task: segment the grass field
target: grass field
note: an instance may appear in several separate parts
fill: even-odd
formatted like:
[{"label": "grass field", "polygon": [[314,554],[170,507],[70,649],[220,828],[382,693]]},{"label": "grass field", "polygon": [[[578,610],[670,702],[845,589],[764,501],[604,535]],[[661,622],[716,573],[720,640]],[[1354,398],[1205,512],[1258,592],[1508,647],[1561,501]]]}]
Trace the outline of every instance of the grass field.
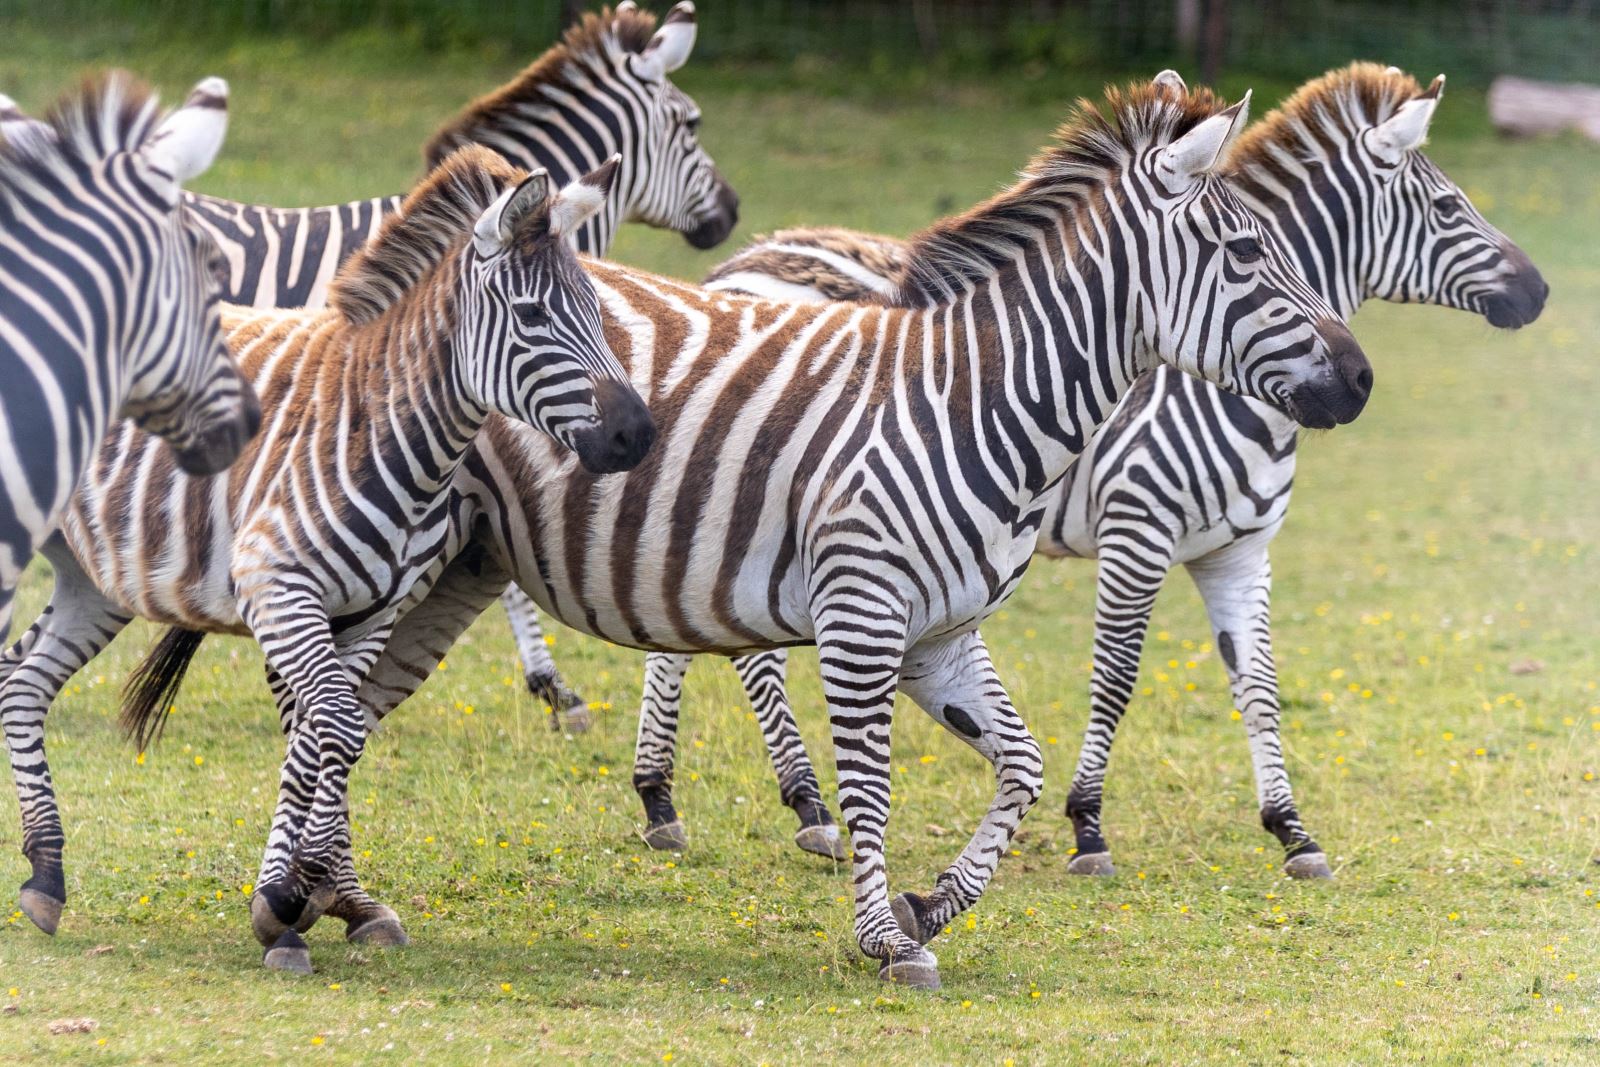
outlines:
[{"label": "grass field", "polygon": [[[0,1062],[198,1062],[901,1062],[1592,1063],[1600,1058],[1600,543],[1600,369],[1600,199],[1593,178],[1600,151],[1574,143],[1506,144],[1488,138],[1481,95],[1451,87],[1430,152],[1541,265],[1554,290],[1543,319],[1514,336],[1444,309],[1372,306],[1355,322],[1380,384],[1359,425],[1305,441],[1293,519],[1274,550],[1287,751],[1303,814],[1338,870],[1332,884],[1294,884],[1280,876],[1278,847],[1257,825],[1247,752],[1196,596],[1180,578],[1162,600],[1138,701],[1122,733],[1107,792],[1107,827],[1122,875],[1106,882],[1065,876],[1071,831],[1061,813],[1084,712],[1094,570],[1089,564],[1041,564],[986,632],[1017,703],[1047,749],[1047,792],[982,905],[936,942],[946,989],[930,996],[886,991],[854,947],[844,871],[799,853],[731,669],[708,661],[690,675],[678,793],[692,847],[675,859],[644,850],[629,775],[641,656],[557,630],[555,653],[572,681],[604,706],[590,735],[557,736],[521,687],[505,622],[492,614],[449,656],[447,668],[370,743],[352,789],[364,877],[402,915],[415,943],[392,953],[350,950],[329,922],[311,935],[319,973],[299,980],[261,971],[245,908],[276,789],[278,729],[252,644],[215,638],[203,651],[163,742],[140,763],[115,730],[116,689],[153,634],[135,626],[59,700],[48,737],[68,832],[69,911],[55,939],[0,917]],[[1089,76],[889,90],[824,64],[779,74],[688,67],[678,80],[705,108],[705,140],[745,200],[739,239],[785,223],[830,222],[902,233],[991,192],[1039,146]],[[201,187],[219,194],[293,205],[397,191],[416,175],[419,146],[440,119],[515,69],[504,56],[436,56],[374,41],[195,48],[94,37],[68,46],[19,26],[0,26],[0,89],[38,108],[77,65],[114,59],[153,76],[172,98],[202,73],[227,75],[235,93],[229,148]],[[897,888],[926,889],[986,806],[992,788],[985,764],[912,709],[898,722],[890,871]],[[694,278],[717,260],[668,235],[629,231],[614,251],[618,259]],[[819,768],[832,779],[813,655],[801,652],[792,671],[794,698]],[[14,813],[0,818],[0,881],[24,878]],[[18,611],[23,626],[49,590],[41,568]],[[52,1036],[52,1020],[93,1018],[91,1033]],[[1260,110],[1287,86],[1257,85]]]}]

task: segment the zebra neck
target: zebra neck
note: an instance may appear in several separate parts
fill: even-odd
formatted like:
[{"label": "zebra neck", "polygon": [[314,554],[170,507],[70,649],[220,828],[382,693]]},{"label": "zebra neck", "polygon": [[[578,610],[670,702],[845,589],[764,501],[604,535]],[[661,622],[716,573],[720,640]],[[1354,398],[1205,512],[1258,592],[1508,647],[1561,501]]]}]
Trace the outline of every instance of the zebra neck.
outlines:
[{"label": "zebra neck", "polygon": [[1368,182],[1357,180],[1320,160],[1294,161],[1292,172],[1284,173],[1285,162],[1279,160],[1275,171],[1248,165],[1235,176],[1232,184],[1243,200],[1276,234],[1307,281],[1344,320],[1350,318],[1368,294],[1371,259],[1383,250],[1373,247],[1373,227],[1365,224],[1374,212],[1368,200]]},{"label": "zebra neck", "polygon": [[395,493],[410,496],[409,504],[425,503],[447,488],[489,413],[466,392],[458,360],[453,311],[449,299],[421,292],[376,321],[351,330],[344,390],[348,425],[366,434],[372,455],[393,456],[406,466],[409,482],[392,486]]}]

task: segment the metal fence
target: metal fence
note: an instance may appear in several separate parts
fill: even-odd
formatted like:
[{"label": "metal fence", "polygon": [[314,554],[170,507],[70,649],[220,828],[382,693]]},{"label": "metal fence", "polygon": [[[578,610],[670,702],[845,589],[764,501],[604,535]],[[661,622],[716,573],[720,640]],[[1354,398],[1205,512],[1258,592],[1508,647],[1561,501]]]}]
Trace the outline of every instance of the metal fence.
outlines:
[{"label": "metal fence", "polygon": [[[1109,70],[1169,63],[1192,65],[1205,76],[1232,68],[1296,77],[1358,57],[1395,57],[1410,67],[1448,69],[1454,79],[1483,82],[1502,72],[1549,79],[1600,80],[1600,0],[1234,0],[700,0],[700,53],[708,58],[783,63],[804,56],[903,61],[982,70],[1029,64],[1071,64]],[[0,26],[12,19],[80,32],[101,28],[120,33],[185,33],[208,37],[248,35],[326,35],[358,30],[393,31],[440,49],[498,44],[525,50],[545,46],[574,11],[600,5],[571,0],[0,0]],[[649,0],[646,6],[665,7],[669,0]]]}]

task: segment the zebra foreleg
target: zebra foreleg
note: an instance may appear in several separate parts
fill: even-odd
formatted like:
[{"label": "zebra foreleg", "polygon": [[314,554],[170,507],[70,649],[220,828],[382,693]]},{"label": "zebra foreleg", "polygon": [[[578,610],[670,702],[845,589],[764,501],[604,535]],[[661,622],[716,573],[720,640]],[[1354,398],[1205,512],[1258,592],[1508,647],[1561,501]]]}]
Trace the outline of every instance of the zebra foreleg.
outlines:
[{"label": "zebra foreleg", "polygon": [[1115,870],[1101,826],[1104,781],[1117,729],[1129,704],[1136,681],[1153,606],[1171,562],[1165,552],[1151,556],[1148,539],[1141,539],[1138,552],[1119,550],[1114,543],[1102,546],[1098,572],[1089,719],[1066,805],[1066,813],[1073,823],[1076,841],[1068,873],[1080,875],[1113,875]]},{"label": "zebra foreleg", "polygon": [[683,680],[693,658],[692,654],[650,653],[646,659],[633,774],[633,785],[644,806],[647,823],[642,837],[649,848],[658,850],[681,851],[687,847],[686,831],[673,803],[672,790]]},{"label": "zebra foreleg", "polygon": [[905,623],[902,604],[893,598],[896,591],[862,581],[860,586],[836,591],[813,610],[823,687],[827,698],[836,760],[841,813],[850,834],[855,905],[855,934],[862,953],[881,962],[880,979],[916,988],[937,989],[940,982],[936,957],[897,925],[889,903],[884,841],[890,809],[890,729],[904,645]]},{"label": "zebra foreleg", "polygon": [[1240,711],[1247,735],[1256,781],[1258,800],[1263,826],[1279,840],[1286,852],[1285,872],[1295,878],[1332,878],[1333,874],[1322,849],[1305,829],[1295,804],[1284,758],[1280,727],[1281,711],[1271,637],[1270,605],[1271,569],[1266,544],[1242,543],[1186,565],[1206,605],[1220,655],[1228,672],[1235,707]]},{"label": "zebra foreleg", "polygon": [[795,834],[796,843],[801,850],[842,862],[850,855],[825,802],[787,697],[786,684],[787,650],[778,649],[735,658],[733,663],[757,717],[778,782],[783,803],[796,812],[800,825]]},{"label": "zebra foreleg", "polygon": [[901,689],[946,728],[989,760],[995,772],[996,791],[989,809],[955,863],[938,876],[935,888],[925,897],[906,892],[894,899],[894,915],[902,930],[925,945],[959,913],[977,902],[988,885],[1018,826],[1042,793],[1043,769],[1041,749],[1016,712],[998,676],[980,635],[974,631],[926,648],[913,648],[901,675]]},{"label": "zebra foreleg", "polygon": [[581,733],[587,732],[592,724],[587,702],[567,686],[550,654],[534,602],[521,588],[513,584],[507,587],[500,599],[506,611],[522,663],[525,682],[530,693],[549,708],[552,729]]},{"label": "zebra foreleg", "polygon": [[45,751],[44,721],[52,702],[72,675],[102,651],[131,620],[95,590],[68,556],[56,563],[55,588],[49,605],[27,632],[0,659],[0,724],[4,730],[21,811],[23,855],[29,860],[31,875],[21,886],[18,908],[41,930],[50,935],[57,930],[66,898],[63,861],[64,833]]}]

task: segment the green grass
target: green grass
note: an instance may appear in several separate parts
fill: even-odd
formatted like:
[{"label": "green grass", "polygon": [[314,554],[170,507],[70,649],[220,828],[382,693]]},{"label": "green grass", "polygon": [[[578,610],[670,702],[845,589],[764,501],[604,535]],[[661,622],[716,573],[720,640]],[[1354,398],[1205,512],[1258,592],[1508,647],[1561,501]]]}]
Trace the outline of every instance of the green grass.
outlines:
[{"label": "green grass", "polygon": [[[1505,144],[1487,139],[1480,96],[1451,89],[1432,153],[1544,267],[1555,293],[1543,320],[1514,336],[1445,310],[1372,306],[1355,326],[1379,373],[1376,397],[1358,426],[1306,440],[1293,518],[1274,550],[1287,751],[1302,810],[1339,871],[1332,885],[1296,885],[1279,876],[1276,844],[1257,827],[1247,753],[1195,594],[1180,577],[1161,601],[1140,695],[1122,734],[1108,790],[1108,828],[1122,875],[1110,882],[1065,877],[1071,831],[1060,813],[1084,714],[1094,570],[1085,563],[1041,564],[986,632],[1015,698],[1047,751],[1047,792],[981,906],[935,943],[947,988],[934,996],[887,993],[854,948],[846,875],[798,852],[731,669],[709,661],[690,674],[678,797],[693,844],[676,862],[643,850],[629,775],[640,656],[558,630],[557,658],[583,693],[610,702],[587,737],[557,737],[520,687],[505,623],[492,614],[451,654],[446,670],[370,744],[352,789],[364,877],[403,916],[415,943],[403,952],[351,951],[329,923],[312,934],[319,974],[299,981],[261,971],[245,908],[275,790],[278,731],[252,644],[216,638],[204,650],[163,742],[140,766],[114,729],[116,689],[154,632],[137,625],[59,700],[48,737],[68,831],[69,913],[55,939],[0,916],[0,1062],[219,1062],[293,1058],[345,1062],[955,1062],[1593,1062],[1600,1057],[1600,867],[1600,710],[1597,367],[1600,203],[1591,181],[1600,153],[1575,143]],[[745,199],[745,235],[792,222],[833,222],[901,233],[994,190],[1043,142],[1072,90],[1093,90],[1093,78],[890,90],[840,83],[837,67],[774,73],[690,68],[680,80],[704,105],[708,144]],[[374,42],[240,45],[214,55],[174,45],[55,44],[13,26],[0,50],[0,89],[37,108],[76,64],[114,57],[157,78],[170,95],[213,70],[233,80],[235,126],[206,190],[294,205],[398,190],[414,176],[423,137],[460,102],[511,72],[504,58],[430,55]],[[890,866],[896,888],[926,889],[987,805],[991,784],[983,762],[911,709],[898,722]],[[628,230],[616,257],[692,278],[716,261],[669,235]],[[814,655],[797,652],[792,676],[802,728],[831,781]],[[9,879],[24,877],[13,817],[0,822]],[[48,592],[43,570],[33,573],[18,613],[23,625]],[[93,1017],[93,1034],[51,1036],[50,1021]]]}]

